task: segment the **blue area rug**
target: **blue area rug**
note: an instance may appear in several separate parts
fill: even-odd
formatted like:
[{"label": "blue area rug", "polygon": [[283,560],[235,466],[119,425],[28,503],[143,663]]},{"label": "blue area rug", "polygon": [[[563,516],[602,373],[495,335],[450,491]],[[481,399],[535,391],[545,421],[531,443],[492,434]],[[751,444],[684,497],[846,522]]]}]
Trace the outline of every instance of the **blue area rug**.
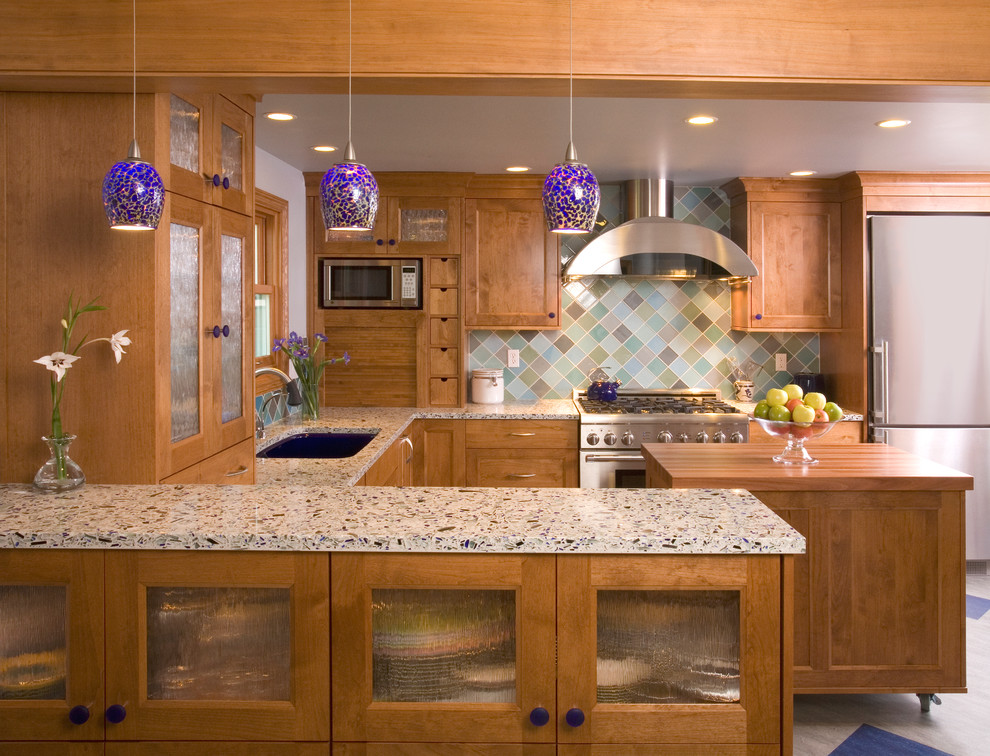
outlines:
[{"label": "blue area rug", "polygon": [[966,594],[966,617],[973,619],[981,619],[986,612],[990,609],[990,600]]},{"label": "blue area rug", "polygon": [[875,727],[863,724],[830,754],[830,756],[952,756],[952,755]]}]

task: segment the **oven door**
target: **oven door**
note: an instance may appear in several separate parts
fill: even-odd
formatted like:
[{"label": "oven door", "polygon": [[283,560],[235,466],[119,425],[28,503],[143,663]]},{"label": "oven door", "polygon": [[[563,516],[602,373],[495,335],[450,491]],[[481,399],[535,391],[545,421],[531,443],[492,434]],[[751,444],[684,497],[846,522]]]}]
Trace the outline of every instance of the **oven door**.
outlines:
[{"label": "oven door", "polygon": [[639,452],[634,450],[622,451],[596,451],[582,450],[580,454],[579,479],[581,488],[646,488],[646,469],[645,460]]}]

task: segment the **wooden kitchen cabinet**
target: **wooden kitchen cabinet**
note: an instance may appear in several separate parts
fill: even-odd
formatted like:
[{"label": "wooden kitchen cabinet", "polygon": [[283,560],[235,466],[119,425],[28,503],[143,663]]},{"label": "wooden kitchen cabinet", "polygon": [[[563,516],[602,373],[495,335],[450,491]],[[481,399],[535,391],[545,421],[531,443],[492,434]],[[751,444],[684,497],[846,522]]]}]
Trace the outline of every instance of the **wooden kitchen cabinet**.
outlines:
[{"label": "wooden kitchen cabinet", "polygon": [[841,205],[833,180],[738,178],[721,187],[730,199],[732,239],[747,251],[760,273],[749,281],[731,284],[732,329],[752,331],[835,331],[842,327]]},{"label": "wooden kitchen cabinet", "polygon": [[476,486],[540,487],[576,487],[578,483],[578,426],[576,421],[502,420],[467,420],[465,427],[466,484]]},{"label": "wooden kitchen cabinet", "polygon": [[[210,741],[214,753],[219,741],[255,742],[254,751],[303,755],[313,749],[292,747],[292,741],[329,741],[329,572],[326,554],[253,552],[59,551],[0,551],[0,623],[16,615],[13,639],[23,632],[31,650],[23,663],[53,667],[33,699],[13,701],[0,690],[0,741],[37,741],[44,753],[44,741],[91,740],[113,753],[204,753],[203,747],[174,741]],[[74,726],[69,718],[71,708],[82,705],[90,710],[86,721]],[[284,741],[271,749],[263,741]],[[121,743],[114,751],[112,741],[145,741]]]},{"label": "wooden kitchen cabinet", "polygon": [[167,190],[193,199],[223,207],[248,216],[254,215],[254,174],[253,99],[237,103],[221,95],[200,93],[156,94],[156,152],[167,155],[169,160],[155,163]]},{"label": "wooden kitchen cabinet", "polygon": [[554,329],[561,328],[560,306],[561,302],[560,259],[558,239],[546,227],[541,197],[542,178],[479,177],[470,184],[465,205],[464,250],[465,324],[467,328]]},{"label": "wooden kitchen cabinet", "polygon": [[422,451],[423,469],[421,486],[445,486],[450,487],[466,485],[465,464],[465,421],[456,419],[421,419],[414,421],[422,427]]},{"label": "wooden kitchen cabinet", "polygon": [[[165,368],[156,397],[158,437],[164,478],[252,438],[254,425],[253,356],[253,219],[168,192],[165,212],[159,230],[158,276],[167,295],[158,300],[161,363]],[[223,477],[202,482],[223,482]]]},{"label": "wooden kitchen cabinet", "polygon": [[[781,606],[786,558],[770,556],[432,555],[336,553],[332,555],[332,689],[335,753],[346,754],[465,752],[496,755],[512,753],[543,754],[535,745],[557,743],[559,754],[696,752],[716,748],[724,754],[780,754],[789,742],[789,692],[779,670],[786,651],[782,632],[788,616]],[[556,622],[555,617],[581,617],[582,622]]]}]

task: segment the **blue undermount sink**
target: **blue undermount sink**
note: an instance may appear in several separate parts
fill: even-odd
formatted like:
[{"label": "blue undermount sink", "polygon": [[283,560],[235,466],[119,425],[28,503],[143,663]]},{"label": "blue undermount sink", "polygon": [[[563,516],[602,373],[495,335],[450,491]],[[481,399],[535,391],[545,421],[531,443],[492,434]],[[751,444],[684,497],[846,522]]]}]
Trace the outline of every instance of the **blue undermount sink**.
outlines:
[{"label": "blue undermount sink", "polygon": [[353,432],[310,431],[288,436],[263,449],[255,454],[259,458],[304,458],[308,459],[331,458],[344,458],[353,456],[366,447],[378,432]]}]

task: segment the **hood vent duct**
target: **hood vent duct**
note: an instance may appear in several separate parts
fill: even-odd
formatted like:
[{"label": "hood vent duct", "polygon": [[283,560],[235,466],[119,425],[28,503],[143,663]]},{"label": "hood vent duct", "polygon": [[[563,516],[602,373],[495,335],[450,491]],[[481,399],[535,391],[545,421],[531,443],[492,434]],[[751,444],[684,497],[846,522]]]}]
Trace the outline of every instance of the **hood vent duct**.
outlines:
[{"label": "hood vent duct", "polygon": [[741,248],[722,234],[702,226],[673,219],[673,181],[665,180],[628,180],[624,185],[628,221],[592,240],[569,261],[563,272],[564,280],[572,280],[586,276],[611,276],[681,280],[734,280],[759,275],[755,265]]}]

